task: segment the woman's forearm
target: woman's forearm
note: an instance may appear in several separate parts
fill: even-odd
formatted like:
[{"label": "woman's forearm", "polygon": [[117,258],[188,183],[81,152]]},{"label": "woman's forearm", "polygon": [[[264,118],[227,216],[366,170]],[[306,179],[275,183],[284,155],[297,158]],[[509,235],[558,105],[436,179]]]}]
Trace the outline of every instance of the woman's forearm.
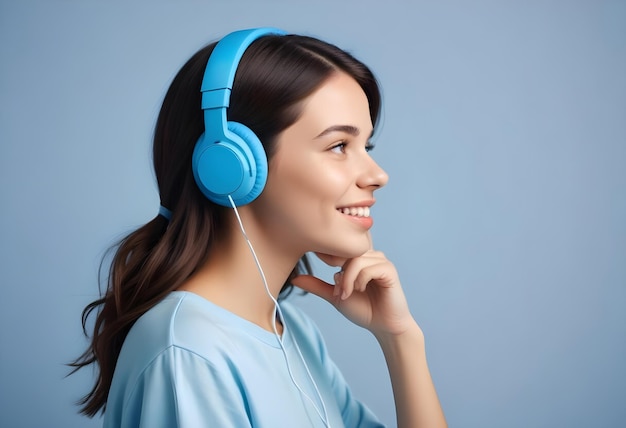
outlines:
[{"label": "woman's forearm", "polygon": [[431,428],[448,427],[427,365],[423,332],[416,323],[412,328],[400,335],[377,337],[384,354],[390,374],[395,401],[398,428]]}]

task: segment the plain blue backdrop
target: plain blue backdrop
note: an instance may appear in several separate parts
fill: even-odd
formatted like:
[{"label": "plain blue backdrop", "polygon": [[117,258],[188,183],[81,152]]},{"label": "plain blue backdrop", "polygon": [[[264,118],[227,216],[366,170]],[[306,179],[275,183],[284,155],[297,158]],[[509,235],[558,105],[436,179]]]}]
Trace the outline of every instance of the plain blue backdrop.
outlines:
[{"label": "plain blue backdrop", "polygon": [[[0,343],[0,427],[88,427],[100,424],[77,415],[73,402],[90,388],[90,370],[65,379],[66,364],[86,346],[80,327],[80,310],[98,295],[97,268],[105,249],[123,234],[154,217],[159,203],[150,162],[150,139],[159,104],[175,72],[196,49],[234,29],[269,25],[324,38],[354,53],[374,69],[384,89],[385,112],[373,155],[392,177],[373,212],[375,244],[397,265],[414,315],[426,333],[430,367],[451,427],[620,427],[626,419],[626,1],[251,1],[178,1],[0,0]],[[334,356],[356,392],[390,427],[395,425],[393,401],[383,358],[373,338],[312,296],[295,299],[319,322]]]}]

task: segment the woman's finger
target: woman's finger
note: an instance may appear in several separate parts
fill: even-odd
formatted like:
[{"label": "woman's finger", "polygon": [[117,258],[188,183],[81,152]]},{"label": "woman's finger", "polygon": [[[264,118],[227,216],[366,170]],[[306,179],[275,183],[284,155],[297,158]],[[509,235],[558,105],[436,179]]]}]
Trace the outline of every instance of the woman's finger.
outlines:
[{"label": "woman's finger", "polygon": [[296,286],[307,292],[314,294],[332,303],[333,303],[333,292],[336,287],[314,276],[310,275],[299,275],[292,279],[291,283]]},{"label": "woman's finger", "polygon": [[354,282],[354,288],[359,291],[364,291],[372,281],[376,282],[378,286],[387,287],[392,285],[395,277],[394,275],[395,271],[389,262],[380,262],[382,263],[373,264],[361,269],[357,275]]},{"label": "woman's finger", "polygon": [[[349,260],[343,267],[341,274],[335,276],[335,280],[341,289],[341,298],[344,300],[350,296],[355,290],[361,292],[365,291],[369,283],[373,280],[381,283],[382,286],[391,286],[397,275],[393,266],[384,256],[384,253],[372,251],[359,258]],[[339,290],[335,290],[335,295],[339,295]]]}]

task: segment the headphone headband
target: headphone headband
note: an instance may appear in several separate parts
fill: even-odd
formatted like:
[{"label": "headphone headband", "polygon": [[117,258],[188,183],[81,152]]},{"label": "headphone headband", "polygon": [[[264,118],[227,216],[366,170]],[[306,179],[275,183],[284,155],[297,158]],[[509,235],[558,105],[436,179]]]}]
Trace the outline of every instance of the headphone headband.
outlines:
[{"label": "headphone headband", "polygon": [[275,28],[265,27],[253,29],[237,31],[229,34],[219,41],[215,47],[210,57],[204,74],[201,88],[202,96],[202,109],[221,108],[225,108],[229,107],[230,92],[232,89],[237,68],[242,57],[247,48],[256,40],[263,36],[272,34],[284,36],[285,32]]}]

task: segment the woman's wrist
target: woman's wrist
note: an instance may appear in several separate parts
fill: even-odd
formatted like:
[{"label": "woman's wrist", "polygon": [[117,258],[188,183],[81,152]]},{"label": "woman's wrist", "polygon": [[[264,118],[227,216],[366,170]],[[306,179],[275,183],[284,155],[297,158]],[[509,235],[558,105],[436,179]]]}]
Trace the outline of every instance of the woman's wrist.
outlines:
[{"label": "woman's wrist", "polygon": [[399,328],[391,331],[377,332],[372,332],[383,349],[390,349],[407,346],[412,348],[417,347],[425,348],[425,337],[423,332],[415,320],[412,319],[405,328]]}]

